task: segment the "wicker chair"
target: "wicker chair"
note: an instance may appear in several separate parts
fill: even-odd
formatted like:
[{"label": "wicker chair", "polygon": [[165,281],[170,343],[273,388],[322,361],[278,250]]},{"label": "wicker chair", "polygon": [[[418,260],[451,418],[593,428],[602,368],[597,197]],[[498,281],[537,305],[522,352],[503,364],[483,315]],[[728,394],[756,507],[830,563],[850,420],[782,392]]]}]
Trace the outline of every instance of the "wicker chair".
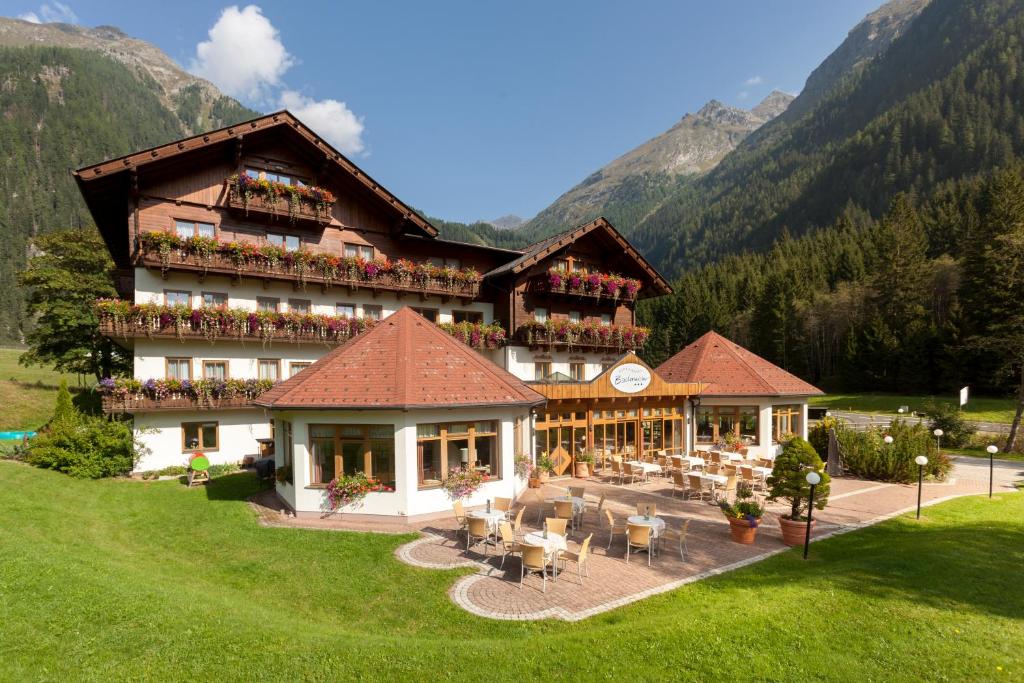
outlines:
[{"label": "wicker chair", "polygon": [[567,551],[563,551],[559,557],[563,564],[563,569],[566,561],[570,561],[575,562],[577,566],[578,577],[581,585],[583,585],[583,579],[584,573],[589,579],[589,565],[588,560],[590,543],[594,534],[589,534],[583,542],[578,552]]},{"label": "wicker chair", "polygon": [[512,507],[512,498],[496,497],[495,496],[493,505],[494,509],[505,513],[505,517],[508,518],[510,512]]},{"label": "wicker chair", "polygon": [[542,592],[546,592],[547,569],[549,564],[547,555],[543,546],[538,546],[523,544],[520,546],[521,568],[521,574],[519,587],[521,590],[523,583],[523,579],[528,572],[538,573],[542,575],[543,579],[543,585]]},{"label": "wicker chair", "polygon": [[555,518],[568,521],[572,526],[573,530],[575,530],[575,515],[573,503],[572,501],[567,501],[557,500],[554,502]]},{"label": "wicker chair", "polygon": [[584,498],[585,492],[585,488],[582,486],[571,486],[567,488],[569,495],[573,497]]},{"label": "wicker chair", "polygon": [[687,489],[686,475],[680,470],[672,470],[673,485],[672,494],[674,497],[677,491],[677,490],[685,494]]},{"label": "wicker chair", "polygon": [[526,508],[524,507],[520,508],[514,520],[513,525],[513,529],[514,533],[517,537],[521,538],[523,534],[522,531],[522,519]]},{"label": "wicker chair", "polygon": [[453,504],[453,508],[458,528],[457,533],[460,532],[466,531],[468,526],[468,521],[465,515],[464,507],[461,501],[455,501]]},{"label": "wicker chair", "polygon": [[638,502],[636,507],[638,515],[642,515],[657,516],[657,505],[654,503],[648,503]]},{"label": "wicker chair", "polygon": [[499,531],[502,553],[502,560],[499,568],[502,568],[505,560],[508,555],[520,552],[520,546],[516,539],[515,533],[511,524],[507,521],[500,524]]},{"label": "wicker chair", "polygon": [[476,517],[469,517],[467,531],[466,550],[468,551],[470,547],[478,542],[484,542],[485,547],[484,554],[488,553],[488,541],[491,536],[491,532],[489,529],[488,520]]},{"label": "wicker chair", "polygon": [[570,518],[549,518],[551,517],[545,519],[549,533],[557,533],[561,535],[566,535],[566,529],[570,521]]},{"label": "wicker chair", "polygon": [[699,500],[703,500],[705,492],[709,493],[709,497],[713,499],[713,483],[709,480],[705,480],[698,474],[687,474],[688,488],[688,499],[692,499],[695,494]]},{"label": "wicker chair", "polygon": [[647,525],[627,524],[627,545],[626,562],[629,563],[629,557],[633,550],[633,548],[644,549],[648,551],[648,565],[651,566],[652,543],[652,527]]},{"label": "wicker chair", "polygon": [[659,548],[663,541],[667,540],[676,544],[680,553],[681,561],[685,562],[686,542],[690,520],[688,519],[683,522],[683,525],[678,530],[667,526],[658,537]]},{"label": "wicker chair", "polygon": [[620,485],[623,483],[624,471],[624,466],[620,459],[613,459],[611,463],[612,475],[613,479],[617,477]]},{"label": "wicker chair", "polygon": [[736,494],[737,486],[737,478],[735,474],[727,475],[727,480],[725,484],[720,484],[715,487],[716,494],[724,494],[724,499],[727,501],[730,493]]},{"label": "wicker chair", "polygon": [[619,522],[614,519],[612,513],[609,509],[605,509],[604,513],[608,528],[608,541],[607,548],[610,548],[615,532],[623,532],[627,531],[625,522]]}]

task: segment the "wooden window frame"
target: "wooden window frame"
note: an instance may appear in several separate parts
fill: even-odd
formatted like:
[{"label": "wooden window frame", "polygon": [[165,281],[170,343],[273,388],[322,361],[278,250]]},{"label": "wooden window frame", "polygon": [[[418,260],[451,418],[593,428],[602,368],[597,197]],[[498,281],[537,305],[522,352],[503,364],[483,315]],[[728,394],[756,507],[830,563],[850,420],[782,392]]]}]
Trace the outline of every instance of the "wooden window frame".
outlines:
[{"label": "wooden window frame", "polygon": [[[354,318],[358,317],[358,308],[355,303],[337,302],[335,305],[335,315],[341,315],[348,318]],[[343,307],[347,307],[352,309],[351,314],[343,314],[339,312],[339,308]]]},{"label": "wooden window frame", "polygon": [[757,417],[757,435],[750,446],[760,446],[760,409],[758,405],[742,404],[732,405],[704,405],[698,406],[698,410],[703,409],[710,409],[712,417],[712,441],[698,440],[697,431],[697,410],[693,416],[693,434],[694,444],[712,444],[719,443],[722,438],[720,427],[720,415],[730,415],[733,419],[733,434],[742,440],[741,417],[743,408],[753,408]]},{"label": "wooden window frame", "polygon": [[[244,173],[257,179],[267,179],[267,173],[279,177],[283,175],[288,177],[290,181],[289,186],[310,185],[310,181],[306,178],[279,170],[274,170],[265,168],[261,168],[247,164],[244,167]],[[255,176],[249,173],[250,171],[255,172]],[[274,182],[280,182],[279,180]]]},{"label": "wooden window frame", "polygon": [[[219,451],[219,421],[207,420],[205,421],[188,421],[180,423],[182,451],[183,453],[200,452],[214,452]],[[188,448],[185,438],[186,430],[186,425],[198,425],[197,433],[200,443],[198,447],[194,448]],[[215,426],[216,444],[212,447],[206,446],[202,441],[203,430],[201,426],[212,424]]]},{"label": "wooden window frame", "polygon": [[[439,322],[440,318],[440,310],[436,308],[424,307],[411,307],[414,311],[428,320],[432,322]],[[423,315],[428,312],[431,313],[433,317],[433,320],[425,315]]]},{"label": "wooden window frame", "polygon": [[[536,322],[545,323],[551,319],[551,313],[549,307],[534,307],[533,312],[533,317]],[[542,315],[538,314],[538,311],[543,311]]]},{"label": "wooden window frame", "polygon": [[211,237],[216,238],[218,235],[218,228],[216,223],[191,219],[172,217],[174,234],[178,236],[178,224],[181,223],[191,224],[193,229],[192,237],[200,236],[199,229],[199,224],[212,226],[213,234]]},{"label": "wooden window frame", "polygon": [[207,376],[207,368],[209,365],[220,364],[224,364],[225,368],[224,376],[224,380],[230,379],[230,362],[226,359],[207,359],[202,361],[202,379],[213,379]]},{"label": "wooden window frame", "polygon": [[[799,433],[791,429],[794,425],[794,422],[801,420],[803,416],[802,404],[781,404],[772,406],[772,439],[773,443],[779,443],[779,438],[784,434],[793,433],[799,435]],[[790,429],[786,431],[782,430],[782,423],[784,419]]]},{"label": "wooden window frame", "polygon": [[313,305],[311,299],[288,298],[288,312],[296,312],[294,309],[294,303],[297,302],[306,304],[306,312],[303,314],[311,314],[313,311]]},{"label": "wooden window frame", "polygon": [[170,362],[173,361],[186,361],[188,365],[188,375],[187,379],[191,381],[193,377],[193,357],[187,357],[173,356],[171,357],[165,357],[165,370],[164,377],[167,379],[172,379],[169,372]]},{"label": "wooden window frame", "polygon": [[485,321],[483,312],[479,311],[460,309],[452,310],[452,321],[455,323],[463,322],[456,318],[461,315],[465,317],[465,321],[474,324],[483,324]]},{"label": "wooden window frame", "polygon": [[[380,321],[384,319],[384,309],[382,304],[362,304],[361,309],[361,317],[365,319],[372,319],[376,321]],[[377,317],[372,317],[367,314],[367,308],[370,308],[374,310],[378,313]]]},{"label": "wooden window frame", "polygon": [[[304,369],[308,368],[313,362],[307,361],[290,361],[289,364],[289,374],[288,378],[293,377]],[[295,366],[303,366],[296,373]]]},{"label": "wooden window frame", "polygon": [[282,467],[289,467],[285,480],[289,485],[294,485],[294,437],[293,422],[286,420],[280,420],[281,427],[280,432],[282,436]]},{"label": "wooden window frame", "polygon": [[[257,312],[271,312],[280,313],[281,301],[280,297],[256,296],[256,308]],[[275,301],[276,303],[273,311],[265,311],[262,309],[260,304],[261,300],[264,301]]]},{"label": "wooden window frame", "polygon": [[191,309],[193,304],[192,297],[192,290],[163,289],[164,306],[169,306],[176,305],[178,304],[171,304],[168,297],[169,293],[179,294],[183,293],[187,295],[188,301],[185,305]]},{"label": "wooden window frame", "polygon": [[[392,468],[396,481],[395,490],[387,493],[397,492],[398,460],[398,450],[395,444],[395,424],[362,424],[312,423],[306,426],[309,446],[310,488],[324,488],[330,483],[322,481],[322,474],[319,470],[312,448],[313,440],[312,432],[314,428],[332,428],[334,432],[333,438],[334,442],[335,476],[341,476],[344,471],[344,464],[341,447],[343,443],[361,443],[363,447],[363,467],[357,470],[364,472],[368,478],[375,478],[373,471],[373,453],[370,445],[373,440],[383,440],[382,437],[371,437],[370,429],[388,427],[392,433],[391,437],[393,458]],[[360,437],[342,435],[342,428],[350,429],[357,428],[362,432]]]},{"label": "wooden window frame", "polygon": [[282,381],[282,364],[281,359],[261,358],[257,358],[257,379],[264,379],[261,375],[261,365],[265,363],[270,363],[276,365],[277,371],[277,379],[272,381]]},{"label": "wooden window frame", "polygon": [[585,318],[582,311],[578,310],[570,310],[567,314],[568,320],[572,323],[581,323],[585,321]]},{"label": "wooden window frame", "polygon": [[[576,381],[581,382],[585,381],[586,373],[586,363],[577,361],[573,361],[569,363],[569,376]],[[579,372],[579,377],[575,377],[577,368]]]},{"label": "wooden window frame", "polygon": [[[488,419],[472,419],[444,422],[416,423],[417,430],[420,425],[437,425],[438,436],[416,438],[417,475],[416,482],[419,490],[436,489],[443,485],[443,478],[440,483],[425,485],[421,483],[423,468],[422,454],[418,444],[428,441],[436,441],[440,443],[441,465],[441,473],[448,473],[454,465],[448,462],[449,441],[467,441],[468,446],[467,467],[472,468],[476,466],[476,438],[493,438],[496,448],[493,454],[492,473],[488,475],[488,481],[502,480],[501,467],[502,463],[501,420],[497,418]],[[492,422],[493,431],[477,432],[477,423]],[[453,434],[450,430],[451,424],[467,424],[467,431]]]},{"label": "wooden window frame", "polygon": [[[545,379],[552,374],[552,361],[534,361],[534,381],[540,381]],[[546,371],[543,376],[539,377],[537,371],[539,366],[546,366]]]},{"label": "wooden window frame", "polygon": [[[270,240],[271,236],[277,237],[281,238],[281,244],[274,246],[279,246],[289,252],[302,250],[303,242],[301,235],[294,235],[286,233],[267,231],[265,235],[265,238],[268,245],[273,245],[274,243]],[[297,245],[294,249],[290,249],[287,245],[287,240],[290,238],[297,240]]]},{"label": "wooden window frame", "polygon": [[[377,256],[377,250],[373,245],[351,242],[343,242],[342,254],[347,258],[361,258],[366,261],[373,261]],[[353,247],[357,253],[350,257],[348,253],[349,247]],[[372,253],[368,259],[362,252],[367,249]]]},{"label": "wooden window frame", "polygon": [[230,299],[229,294],[225,292],[207,291],[201,291],[200,298],[202,307],[207,307],[205,300],[206,295],[223,296],[224,300],[224,304],[218,304],[211,306],[216,310],[223,310],[229,308]]}]

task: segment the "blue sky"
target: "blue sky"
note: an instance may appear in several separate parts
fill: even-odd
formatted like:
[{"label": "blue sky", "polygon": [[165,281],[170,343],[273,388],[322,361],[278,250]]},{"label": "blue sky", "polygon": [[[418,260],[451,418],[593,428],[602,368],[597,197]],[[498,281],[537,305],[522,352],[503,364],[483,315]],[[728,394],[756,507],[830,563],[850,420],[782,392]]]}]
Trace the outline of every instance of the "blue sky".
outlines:
[{"label": "blue sky", "polygon": [[254,7],[187,0],[157,3],[117,0],[37,3],[0,0],[0,15],[32,15],[39,21],[73,19],[85,26],[108,24],[159,46],[181,65],[203,74],[257,110],[268,111],[287,104],[402,199],[434,216],[465,221],[514,213],[529,218],[591,172],[670,126],[711,99],[751,107],[774,88],[797,93],[811,70],[841,42],[850,28],[882,0],[817,0],[658,2],[258,2]]}]

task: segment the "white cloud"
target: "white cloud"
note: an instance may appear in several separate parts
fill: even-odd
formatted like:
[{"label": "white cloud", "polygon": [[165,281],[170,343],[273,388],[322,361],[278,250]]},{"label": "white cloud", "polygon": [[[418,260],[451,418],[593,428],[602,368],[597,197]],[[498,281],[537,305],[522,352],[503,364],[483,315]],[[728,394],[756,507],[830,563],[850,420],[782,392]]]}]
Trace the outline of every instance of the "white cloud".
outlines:
[{"label": "white cloud", "polygon": [[743,82],[743,86],[753,86],[762,84],[765,80],[760,76],[754,76],[749,78]]},{"label": "white cloud", "polygon": [[206,78],[227,94],[252,102],[267,102],[273,99],[270,95],[270,89],[280,87],[282,76],[295,62],[280,40],[278,31],[264,15],[259,7],[250,4],[241,10],[235,5],[226,8],[208,33],[209,40],[198,43],[190,69],[194,74]]},{"label": "white cloud", "polygon": [[745,100],[749,97],[749,93],[746,91],[740,91],[737,96],[738,99],[742,101]]},{"label": "white cloud", "polygon": [[66,4],[58,2],[43,3],[39,8],[37,12],[31,11],[18,15],[18,18],[28,22],[37,24],[44,23],[65,23],[72,24],[77,23],[78,19],[73,10]]},{"label": "white cloud", "polygon": [[361,137],[364,129],[363,119],[355,115],[344,102],[332,99],[316,100],[305,96],[293,90],[284,90],[279,97],[280,106],[289,110],[334,146],[347,155],[354,155],[363,152],[365,147]]}]

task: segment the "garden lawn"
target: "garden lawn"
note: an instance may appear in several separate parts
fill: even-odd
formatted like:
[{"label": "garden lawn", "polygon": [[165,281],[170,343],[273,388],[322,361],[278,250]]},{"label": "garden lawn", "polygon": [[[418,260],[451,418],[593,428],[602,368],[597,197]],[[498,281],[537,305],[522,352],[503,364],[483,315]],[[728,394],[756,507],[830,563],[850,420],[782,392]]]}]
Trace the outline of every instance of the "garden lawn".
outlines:
[{"label": "garden lawn", "polygon": [[[910,411],[923,412],[930,401],[957,406],[959,398],[952,396],[942,396],[938,397],[885,394],[828,394],[823,396],[816,396],[809,399],[809,405],[835,410],[896,415],[899,407],[908,406]],[[975,421],[1010,423],[1013,418],[1016,406],[1013,398],[971,397],[963,410],[964,418]]]},{"label": "garden lawn", "polygon": [[[52,417],[57,392],[61,378],[66,379],[70,390],[75,393],[78,389],[78,379],[76,375],[63,375],[48,368],[36,366],[25,367],[18,364],[18,358],[25,349],[0,348],[0,431],[15,430],[34,430],[44,425]],[[90,377],[87,382],[94,381]]]},{"label": "garden lawn", "polygon": [[0,677],[8,679],[248,679],[275,680],[372,678],[376,680],[683,679],[710,680],[1021,680],[1024,675],[1024,594],[1018,585],[1024,556],[1024,495],[959,499],[927,510],[920,523],[907,516],[815,544],[806,563],[796,551],[580,622],[511,623],[479,619],[452,605],[445,592],[461,572],[412,568],[394,560],[393,549],[413,537],[260,527],[243,499],[257,487],[251,474],[228,475],[191,490],[175,482],[80,481],[10,462],[0,462],[0,626]]}]

